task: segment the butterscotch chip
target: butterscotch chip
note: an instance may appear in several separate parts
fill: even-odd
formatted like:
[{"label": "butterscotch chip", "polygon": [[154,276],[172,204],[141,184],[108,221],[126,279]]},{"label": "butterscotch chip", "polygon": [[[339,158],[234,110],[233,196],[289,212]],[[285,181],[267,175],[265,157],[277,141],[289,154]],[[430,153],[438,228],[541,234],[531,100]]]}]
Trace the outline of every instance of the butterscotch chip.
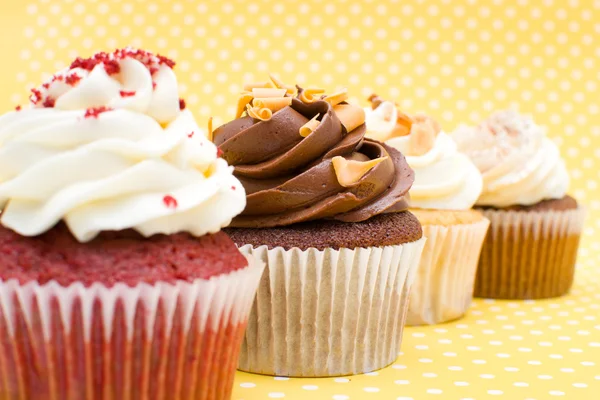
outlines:
[{"label": "butterscotch chip", "polygon": [[348,132],[352,131],[363,124],[364,124],[365,120],[365,114],[364,110],[360,107],[348,104],[339,104],[333,107],[333,108],[337,116]]},{"label": "butterscotch chip", "polygon": [[243,92],[238,101],[236,115],[236,119],[241,117],[243,113],[254,98],[251,92]]},{"label": "butterscotch chip", "polygon": [[331,95],[326,96],[323,100],[329,103],[333,106],[335,106],[339,104],[348,99],[348,96],[347,89],[344,89],[340,91]]},{"label": "butterscotch chip", "polygon": [[270,109],[266,108],[253,107],[249,104],[248,104],[246,109],[249,116],[255,119],[261,120],[262,121],[266,121],[270,120],[272,116],[272,112]]}]

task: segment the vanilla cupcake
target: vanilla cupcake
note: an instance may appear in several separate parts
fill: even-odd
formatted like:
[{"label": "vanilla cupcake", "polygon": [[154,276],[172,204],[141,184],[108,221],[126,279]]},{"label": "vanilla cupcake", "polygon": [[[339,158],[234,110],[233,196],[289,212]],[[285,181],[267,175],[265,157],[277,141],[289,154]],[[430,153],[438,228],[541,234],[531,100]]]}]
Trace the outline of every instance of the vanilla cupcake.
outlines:
[{"label": "vanilla cupcake", "polygon": [[456,319],[464,315],[471,302],[478,259],[489,222],[480,212],[474,211],[472,207],[482,191],[482,175],[468,157],[459,153],[453,139],[442,131],[436,121],[425,115],[408,116],[398,111],[393,103],[381,100],[376,96],[371,96],[373,109],[366,109],[367,136],[381,140],[404,154],[408,163],[415,173],[415,181],[410,191],[410,210],[421,222],[424,234],[427,239],[411,295],[407,320],[408,325],[434,324]]},{"label": "vanilla cupcake", "polygon": [[569,178],[566,167],[557,147],[545,134],[544,130],[530,118],[511,111],[499,111],[477,127],[461,127],[452,135],[461,151],[468,155],[483,174],[483,191],[476,205],[491,222],[491,228],[482,250],[474,294],[479,297],[514,299],[531,299],[555,297],[565,294],[572,286],[578,247],[585,213],[574,198],[567,195]]}]

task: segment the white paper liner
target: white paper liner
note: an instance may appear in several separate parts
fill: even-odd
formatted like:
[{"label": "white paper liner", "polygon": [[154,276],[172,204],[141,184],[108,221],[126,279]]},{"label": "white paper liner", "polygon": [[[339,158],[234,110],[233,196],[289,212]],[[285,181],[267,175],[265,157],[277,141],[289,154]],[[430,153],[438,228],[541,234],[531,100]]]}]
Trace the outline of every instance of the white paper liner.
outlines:
[{"label": "white paper liner", "polygon": [[576,209],[559,211],[519,211],[483,210],[483,215],[491,221],[489,232],[483,246],[475,287],[475,296],[480,297],[513,299],[534,299],[556,297],[567,293],[573,282],[578,246],[586,213],[585,208],[580,207]]},{"label": "white paper liner", "polygon": [[250,245],[242,246],[241,251],[267,263],[267,269],[259,285],[256,299],[251,311],[245,338],[242,345],[239,368],[244,371],[281,376],[318,377],[365,373],[387,366],[395,360],[400,347],[410,287],[414,278],[425,239],[394,246],[319,251],[313,248],[307,250],[275,248],[270,250],[265,246],[254,248]]},{"label": "white paper liner", "polygon": [[78,282],[65,287],[53,281],[40,285],[36,281],[21,285],[17,280],[0,281],[0,394],[11,399],[127,399],[158,398],[229,399],[240,343],[256,289],[265,265],[248,256],[248,267],[206,280],[199,279],[192,282],[158,283],[153,285],[142,283],[132,287],[119,283],[110,288],[96,282],[88,288]]},{"label": "white paper liner", "polygon": [[416,278],[411,291],[409,307],[406,324],[410,326],[415,325],[435,324],[453,320],[462,317],[472,302],[475,277],[482,245],[490,222],[486,218],[476,223],[446,226],[436,225],[423,225],[423,234],[427,239]]}]

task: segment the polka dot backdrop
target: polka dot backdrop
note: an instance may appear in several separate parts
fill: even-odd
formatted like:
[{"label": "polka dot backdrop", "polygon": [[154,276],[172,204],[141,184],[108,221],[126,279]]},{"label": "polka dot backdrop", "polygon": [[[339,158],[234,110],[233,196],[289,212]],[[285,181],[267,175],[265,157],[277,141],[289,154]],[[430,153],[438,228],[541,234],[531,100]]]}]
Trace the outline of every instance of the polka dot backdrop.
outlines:
[{"label": "polka dot backdrop", "polygon": [[437,117],[449,131],[461,123],[476,123],[494,109],[512,107],[534,115],[560,147],[572,174],[572,193],[590,209],[574,292],[564,299],[533,302],[506,302],[476,301],[466,320],[436,327],[408,329],[398,362],[384,370],[362,376],[331,379],[285,379],[238,373],[233,399],[376,399],[483,399],[492,398],[549,399],[553,397],[595,399],[600,388],[600,281],[600,149],[600,102],[597,95],[600,77],[600,0],[508,0],[326,1],[306,0],[301,3],[278,1],[186,1],[0,0],[0,48],[3,54],[0,111],[6,111],[26,102],[28,91],[76,56],[128,45],[142,47],[176,59],[181,93],[201,124],[214,115],[218,124],[233,117],[237,95],[244,82],[264,79],[272,71],[288,82],[319,85],[329,88],[347,87],[356,100],[363,102],[373,92],[394,99],[407,111],[425,111]]}]

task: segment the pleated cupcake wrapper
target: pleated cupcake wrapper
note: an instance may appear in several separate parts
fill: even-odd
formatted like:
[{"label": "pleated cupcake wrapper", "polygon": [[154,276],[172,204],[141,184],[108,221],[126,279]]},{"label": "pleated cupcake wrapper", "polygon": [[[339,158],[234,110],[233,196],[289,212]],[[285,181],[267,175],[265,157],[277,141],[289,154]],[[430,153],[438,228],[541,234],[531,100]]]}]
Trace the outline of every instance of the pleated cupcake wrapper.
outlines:
[{"label": "pleated cupcake wrapper", "polygon": [[411,292],[407,321],[406,325],[415,325],[436,324],[456,319],[464,315],[472,301],[475,277],[481,248],[490,223],[487,219],[483,219],[479,222],[452,226],[430,225],[423,225],[423,234],[427,239],[416,277]]},{"label": "pleated cupcake wrapper", "polygon": [[239,369],[250,372],[282,376],[313,377],[336,376],[369,372],[391,364],[396,358],[399,350],[408,302],[409,291],[414,278],[425,239],[395,246],[318,251],[313,248],[307,250],[259,247],[243,246],[241,251],[267,263],[267,268],[259,285],[256,299],[250,314],[246,335],[242,345]]},{"label": "pleated cupcake wrapper", "polygon": [[475,297],[507,299],[535,299],[557,297],[568,292],[573,282],[578,246],[585,216],[585,209],[579,208],[574,210],[534,212],[491,210],[484,211],[484,215],[491,221],[490,230],[484,243],[478,269],[475,287]]},{"label": "pleated cupcake wrapper", "polygon": [[97,282],[86,288],[81,282],[62,287],[55,280],[40,286],[36,281],[21,285],[17,280],[0,281],[0,399],[34,400],[191,399],[229,400],[243,334],[256,289],[265,265],[248,257],[249,267],[206,280],[180,281],[174,284],[160,283],[152,285],[142,283],[132,287],[119,283],[109,288]]}]

